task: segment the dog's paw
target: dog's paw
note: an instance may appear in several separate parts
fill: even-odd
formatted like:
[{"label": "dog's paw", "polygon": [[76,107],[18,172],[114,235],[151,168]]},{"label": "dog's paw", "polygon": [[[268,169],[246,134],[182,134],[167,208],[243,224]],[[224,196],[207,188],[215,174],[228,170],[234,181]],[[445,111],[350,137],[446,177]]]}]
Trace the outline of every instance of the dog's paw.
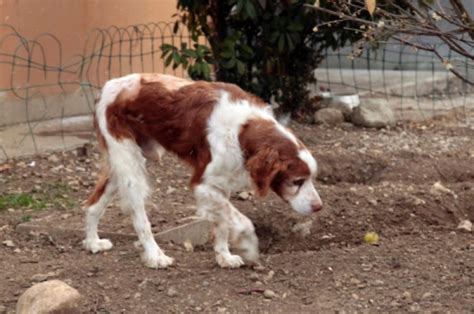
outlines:
[{"label": "dog's paw", "polygon": [[219,254],[217,255],[216,256],[216,260],[218,264],[221,268],[239,268],[240,266],[244,265],[244,261],[243,260],[240,256],[236,255],[228,254]]},{"label": "dog's paw", "polygon": [[113,246],[112,242],[110,240],[106,239],[99,239],[97,240],[84,240],[83,243],[84,247],[89,251],[95,254],[101,251],[105,251],[110,250]]},{"label": "dog's paw", "polygon": [[252,263],[256,263],[259,259],[259,255],[258,240],[254,233],[252,235],[245,237],[241,238],[239,242],[237,244],[238,249],[241,251],[241,254],[245,260]]},{"label": "dog's paw", "polygon": [[152,268],[155,269],[162,269],[166,268],[174,263],[174,259],[164,254],[157,254],[152,256],[148,254],[144,253],[142,256],[142,259],[146,267]]}]

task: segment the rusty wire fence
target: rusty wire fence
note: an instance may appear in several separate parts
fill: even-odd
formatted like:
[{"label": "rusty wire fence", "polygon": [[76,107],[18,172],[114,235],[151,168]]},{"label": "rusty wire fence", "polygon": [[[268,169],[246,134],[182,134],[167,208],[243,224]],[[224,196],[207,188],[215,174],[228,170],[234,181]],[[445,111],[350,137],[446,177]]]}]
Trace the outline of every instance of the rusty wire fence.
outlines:
[{"label": "rusty wire fence", "polygon": [[15,156],[36,154],[41,152],[80,145],[84,140],[93,138],[90,126],[90,115],[93,111],[94,102],[104,82],[111,78],[137,72],[158,72],[186,76],[183,70],[166,68],[162,59],[160,46],[165,43],[176,44],[183,42],[191,43],[191,39],[182,28],[174,33],[172,24],[162,22],[119,27],[114,26],[104,29],[94,29],[88,34],[82,51],[67,60],[64,57],[64,49],[60,40],[51,33],[41,34],[34,38],[26,38],[10,25],[0,25],[0,158],[4,159]]},{"label": "rusty wire fence", "polygon": [[[34,38],[28,38],[17,32],[12,25],[0,25],[0,159],[41,153],[45,151],[70,148],[92,140],[91,117],[95,100],[103,83],[109,79],[135,72],[157,72],[185,76],[184,70],[165,68],[160,47],[164,42],[176,45],[182,42],[193,43],[183,28],[174,33],[172,23],[150,23],[123,27],[112,26],[105,29],[94,29],[88,35],[82,50],[72,57],[65,57],[63,43],[52,33],[42,34]],[[413,117],[424,119],[453,111],[456,123],[471,123],[468,118],[473,106],[472,88],[446,71],[434,57],[421,51],[412,51],[405,47],[388,44],[377,52],[366,51],[362,56],[350,59],[348,50],[326,51],[326,59],[315,72],[319,83],[309,87],[315,91],[330,90],[334,93],[358,93],[361,98],[372,97],[386,98],[395,109],[401,119]],[[448,49],[446,53],[448,58],[463,68],[468,76],[474,74],[473,61],[455,55]]]}]

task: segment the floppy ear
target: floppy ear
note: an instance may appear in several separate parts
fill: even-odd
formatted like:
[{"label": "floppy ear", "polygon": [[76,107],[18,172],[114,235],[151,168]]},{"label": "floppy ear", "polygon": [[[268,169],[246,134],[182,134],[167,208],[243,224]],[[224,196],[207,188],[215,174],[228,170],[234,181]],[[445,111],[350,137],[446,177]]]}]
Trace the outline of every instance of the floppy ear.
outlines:
[{"label": "floppy ear", "polygon": [[255,185],[257,192],[260,197],[263,197],[267,195],[269,191],[271,182],[277,173],[281,170],[283,170],[283,166],[279,159],[279,154],[275,149],[269,148],[263,148],[254,155],[247,160],[246,165],[252,179]]}]

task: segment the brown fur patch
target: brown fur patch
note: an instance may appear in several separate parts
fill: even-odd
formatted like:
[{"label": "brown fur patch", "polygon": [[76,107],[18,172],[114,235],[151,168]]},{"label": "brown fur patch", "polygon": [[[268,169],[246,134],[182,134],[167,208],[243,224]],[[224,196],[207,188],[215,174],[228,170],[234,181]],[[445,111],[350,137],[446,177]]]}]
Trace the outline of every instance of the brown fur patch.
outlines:
[{"label": "brown fur patch", "polygon": [[283,134],[278,129],[274,121],[259,119],[254,119],[249,121],[243,126],[239,135],[239,141],[243,151],[247,170],[249,171],[260,195],[265,196],[271,187],[278,195],[284,197],[283,185],[293,178],[310,176],[310,171],[307,164],[298,157],[299,147],[289,138]]},{"label": "brown fur patch", "polygon": [[97,182],[96,183],[94,191],[87,200],[86,202],[86,206],[88,207],[93,205],[98,202],[98,201],[104,193],[108,183],[109,182],[108,171],[104,171],[100,176]]},{"label": "brown fur patch", "polygon": [[192,185],[199,183],[207,165],[211,160],[209,145],[206,138],[207,121],[217,101],[218,95],[217,91],[211,83],[199,82],[181,87],[177,90],[169,90],[160,82],[146,82],[141,88],[137,96],[132,99],[119,98],[119,101],[109,106],[106,113],[109,132],[118,139],[130,138],[143,147],[148,147],[148,142],[155,141],[167,150],[172,152],[194,168],[194,173],[191,180]]}]

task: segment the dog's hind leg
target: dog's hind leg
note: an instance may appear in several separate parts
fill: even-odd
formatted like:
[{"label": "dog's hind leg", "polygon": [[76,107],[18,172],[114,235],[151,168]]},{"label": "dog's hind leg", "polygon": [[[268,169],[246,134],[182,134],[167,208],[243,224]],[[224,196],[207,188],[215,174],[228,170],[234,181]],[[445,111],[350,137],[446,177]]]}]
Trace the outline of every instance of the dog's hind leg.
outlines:
[{"label": "dog's hind leg", "polygon": [[87,201],[85,210],[86,212],[86,238],[83,242],[86,249],[94,253],[111,249],[113,245],[111,241],[107,239],[100,239],[97,232],[98,230],[98,225],[101,218],[117,187],[115,183],[110,177],[108,171],[107,171],[99,177],[94,191]]},{"label": "dog's hind leg", "polygon": [[120,142],[110,142],[110,162],[113,174],[117,179],[118,190],[121,198],[122,206],[131,213],[134,227],[144,251],[142,258],[146,266],[153,268],[165,268],[173,263],[173,259],[167,256],[158,245],[155,240],[151,229],[151,225],[146,214],[145,205],[150,189],[148,184],[145,163],[146,161],[142,154],[141,148],[134,141],[126,139]]}]

